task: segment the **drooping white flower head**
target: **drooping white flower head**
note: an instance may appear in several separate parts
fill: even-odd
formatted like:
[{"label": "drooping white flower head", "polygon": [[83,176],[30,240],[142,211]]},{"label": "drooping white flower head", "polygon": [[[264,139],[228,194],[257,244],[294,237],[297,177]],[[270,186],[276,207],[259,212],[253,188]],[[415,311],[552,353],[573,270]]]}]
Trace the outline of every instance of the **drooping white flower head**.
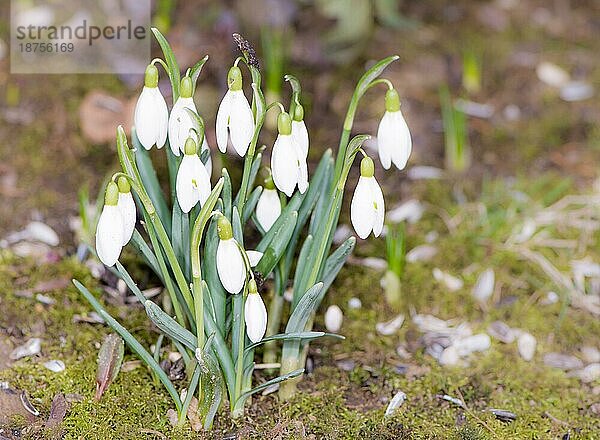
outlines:
[{"label": "drooping white flower head", "polygon": [[228,77],[228,85],[229,89],[223,98],[219,107],[216,119],[216,132],[218,148],[224,154],[227,147],[228,137],[230,137],[233,146],[238,155],[242,157],[245,155],[254,134],[254,122],[251,108],[242,90],[242,76],[241,71],[238,66],[234,66],[229,70]]},{"label": "drooping white flower head", "polygon": [[267,312],[263,301],[257,290],[256,282],[251,278],[248,285],[249,291],[244,308],[244,315],[246,327],[246,331],[249,339],[254,343],[261,341],[266,331],[267,319]]},{"label": "drooping white flower head", "polygon": [[190,77],[186,76],[181,80],[180,95],[174,105],[169,118],[168,131],[169,142],[174,155],[179,156],[184,150],[186,141],[195,127],[194,121],[186,108],[196,113],[198,112],[192,97],[193,85]]},{"label": "drooping white flower head", "polygon": [[257,203],[255,212],[256,214],[256,219],[264,231],[268,232],[272,226],[279,217],[281,213],[281,202],[279,198],[279,195],[274,185],[273,179],[270,177],[265,180],[264,188]]},{"label": "drooping white flower head", "polygon": [[271,165],[273,181],[278,189],[283,192],[290,198],[293,193],[297,185],[300,193],[304,193],[308,187],[308,174],[306,158],[296,143],[292,134],[292,124],[290,116],[287,112],[281,112],[278,117],[278,135],[272,150],[271,159]]},{"label": "drooping white flower head", "polygon": [[368,157],[364,157],[361,162],[361,175],[355,190],[351,204],[351,222],[358,236],[363,239],[367,238],[372,231],[376,238],[381,234],[383,228],[385,209],[383,195],[381,189],[374,176],[374,165],[372,160]]},{"label": "drooping white flower head", "polygon": [[136,206],[131,191],[131,187],[128,181],[125,177],[122,176],[118,179],[117,184],[119,191],[117,206],[121,214],[123,230],[123,240],[122,245],[125,246],[130,240],[133,234],[136,222]]},{"label": "drooping white flower head", "polygon": [[146,150],[150,150],[154,144],[160,149],[164,146],[167,136],[168,119],[169,119],[167,104],[158,87],[158,70],[154,65],[150,64],[147,68],[145,74],[144,86],[137,102],[134,114],[134,124],[137,136],[140,142]]},{"label": "drooping white flower head", "polygon": [[247,270],[241,251],[237,242],[233,237],[233,233],[231,225],[227,218],[222,215],[218,218],[217,228],[219,237],[219,241],[216,258],[218,275],[222,285],[230,294],[238,294],[242,289],[245,283]]},{"label": "drooping white flower head", "polygon": [[304,111],[302,105],[297,104],[295,109],[293,118],[292,123],[292,135],[296,143],[303,155],[304,159],[306,159],[308,155],[309,145],[309,138],[307,129],[303,119],[304,117]]},{"label": "drooping white flower head", "polygon": [[386,111],[379,124],[377,138],[379,156],[383,167],[389,169],[392,162],[400,170],[404,169],[412,151],[412,141],[410,131],[404,118],[400,110],[400,100],[396,89],[390,89],[386,92],[385,103]]},{"label": "drooping white flower head", "polygon": [[111,181],[107,186],[105,194],[105,203],[97,225],[96,236],[96,251],[99,258],[103,264],[110,267],[114,265],[118,259],[123,246],[123,222],[121,213],[118,207],[119,190],[117,184]]},{"label": "drooping white flower head", "polygon": [[189,137],[186,141],[184,149],[184,156],[179,167],[176,179],[176,193],[178,202],[183,212],[188,213],[199,201],[202,206],[210,195],[211,189],[210,179],[205,167],[197,153],[197,145],[193,138]]}]

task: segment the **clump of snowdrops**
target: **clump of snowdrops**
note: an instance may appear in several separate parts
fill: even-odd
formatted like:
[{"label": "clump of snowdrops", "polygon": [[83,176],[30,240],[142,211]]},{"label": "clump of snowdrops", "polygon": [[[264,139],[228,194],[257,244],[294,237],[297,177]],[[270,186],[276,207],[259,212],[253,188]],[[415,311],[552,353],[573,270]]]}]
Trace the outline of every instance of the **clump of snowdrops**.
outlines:
[{"label": "clump of snowdrops", "polygon": [[[194,395],[205,429],[209,429],[217,411],[226,397],[233,417],[240,417],[251,395],[277,383],[281,400],[290,398],[303,371],[308,341],[324,336],[341,337],[312,330],[314,316],[323,298],[356,243],[352,236],[335,249],[331,249],[346,182],[356,156],[360,154],[360,176],[351,204],[351,221],[359,238],[381,235],[384,221],[384,196],[374,176],[374,161],[360,148],[369,135],[350,136],[359,100],[373,85],[387,85],[384,115],[378,129],[379,157],[384,168],[404,168],[411,152],[411,136],[400,110],[400,98],[390,82],[379,77],[396,56],[379,61],[364,74],[356,86],[345,119],[336,157],[327,149],[309,178],[307,159],[310,143],[304,119],[301,85],[295,77],[286,75],[292,91],[288,109],[278,102],[267,104],[261,89],[261,74],[254,50],[241,36],[233,34],[243,56],[236,59],[227,76],[228,90],[222,100],[216,118],[216,139],[221,154],[231,147],[244,161],[241,183],[235,192],[227,168],[212,184],[211,146],[207,144],[204,119],[198,114],[193,96],[206,56],[182,75],[170,45],[157,29],[152,29],[164,54],[164,60],[156,59],[147,67],[143,88],[136,106],[130,146],[122,126],[117,128],[117,149],[122,171],[115,173],[105,189],[104,205],[97,225],[95,250],[100,260],[122,279],[143,304],[149,317],[162,333],[152,354],[109,314],[80,282],[73,282],[104,320],[120,335],[170,393],[182,424]],[[162,282],[168,295],[162,307],[146,299],[119,259],[123,247],[130,243]],[[185,361],[189,379],[184,390],[178,390],[159,365],[162,336],[167,336]],[[266,147],[259,145],[261,130],[268,111],[277,112],[277,138],[270,151],[270,168],[266,168],[265,180],[257,183]],[[170,198],[163,193],[147,150],[165,147],[169,172]],[[252,385],[257,350],[262,345],[264,365],[280,371],[277,376],[258,385]],[[173,106],[170,111],[158,87],[160,65],[165,69],[172,87]],[[242,69],[248,69],[251,85],[244,90]],[[289,311],[284,310],[286,288],[292,292]],[[253,235],[262,237],[252,246],[248,244]]]}]

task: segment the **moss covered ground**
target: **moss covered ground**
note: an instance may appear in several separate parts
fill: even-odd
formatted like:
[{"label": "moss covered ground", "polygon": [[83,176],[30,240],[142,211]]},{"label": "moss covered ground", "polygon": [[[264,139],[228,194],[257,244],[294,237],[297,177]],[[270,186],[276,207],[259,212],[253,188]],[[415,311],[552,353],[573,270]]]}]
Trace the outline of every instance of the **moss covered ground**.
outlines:
[{"label": "moss covered ground", "polygon": [[[288,403],[277,403],[276,394],[254,398],[242,422],[232,422],[223,410],[214,432],[204,438],[218,438],[236,434],[241,438],[379,438],[534,439],[559,438],[569,432],[572,438],[596,438],[600,429],[600,418],[590,408],[600,399],[597,383],[585,384],[543,364],[542,355],[550,351],[577,354],[579,347],[598,344],[600,321],[588,312],[561,302],[542,306],[542,293],[555,288],[542,271],[501,247],[506,233],[519,224],[520,211],[534,209],[510,200],[510,191],[528,190],[532,199],[549,193],[544,185],[536,189],[525,180],[518,180],[508,192],[498,181],[491,181],[481,189],[478,203],[486,203],[485,215],[466,215],[454,233],[444,232],[445,224],[436,213],[426,213],[422,221],[408,228],[408,249],[423,242],[427,233],[436,230],[441,234],[436,243],[440,251],[431,262],[408,263],[403,279],[401,306],[394,311],[385,302],[379,283],[381,272],[352,264],[342,271],[323,305],[336,303],[344,309],[343,341],[325,340],[312,343],[310,357],[314,368],[301,384],[298,396]],[[0,371],[0,380],[8,381],[11,387],[26,390],[32,403],[46,416],[56,392],[78,396],[71,405],[62,426],[64,438],[203,438],[202,434],[172,428],[166,418],[170,398],[143,366],[120,374],[99,403],[94,400],[97,347],[108,330],[104,325],[73,323],[73,316],[91,310],[72,286],[47,293],[58,302],[47,307],[29,298],[17,297],[14,293],[50,279],[79,278],[98,292],[98,285],[84,266],[69,257],[56,264],[39,264],[4,252],[0,266],[1,327],[17,332],[16,342],[35,336],[43,338],[42,355],[15,362],[10,369]],[[375,323],[391,318],[398,312],[432,314],[441,318],[468,321],[475,332],[484,331],[491,321],[501,319],[511,326],[526,329],[539,340],[535,360],[526,363],[518,354],[515,345],[494,341],[487,352],[473,355],[467,366],[444,368],[418,348],[419,334],[409,318],[397,334],[383,337],[375,331]],[[140,307],[108,305],[110,312],[148,346],[157,338]],[[417,195],[421,190],[424,198],[454,216],[474,209],[473,204],[456,205],[446,184],[435,182],[415,185]],[[500,291],[491,305],[484,310],[472,299],[470,290],[481,267],[494,266]],[[465,288],[451,293],[433,279],[430,272],[436,265],[454,274],[464,274]],[[408,398],[393,417],[384,420],[383,413],[391,397],[401,389]],[[383,256],[383,242],[370,240],[357,249],[357,256]],[[517,420],[507,424],[496,419],[487,408],[501,408],[517,414]],[[48,359],[62,359],[68,368],[62,373],[51,373],[41,365]],[[25,438],[52,438],[53,432],[45,433],[35,424],[23,430]],[[441,393],[464,399],[466,409],[438,398]],[[559,252],[553,260],[562,270],[569,264],[569,253]],[[401,358],[396,352],[397,345],[412,347],[410,359]],[[361,298],[362,309],[350,309],[346,304],[351,297]],[[494,215],[500,207],[504,211],[514,209],[515,217]],[[549,205],[563,195],[559,193],[539,205]],[[351,367],[340,367],[342,361],[352,361]],[[315,326],[323,328],[322,318],[318,317]],[[126,350],[126,361],[136,359]]]}]

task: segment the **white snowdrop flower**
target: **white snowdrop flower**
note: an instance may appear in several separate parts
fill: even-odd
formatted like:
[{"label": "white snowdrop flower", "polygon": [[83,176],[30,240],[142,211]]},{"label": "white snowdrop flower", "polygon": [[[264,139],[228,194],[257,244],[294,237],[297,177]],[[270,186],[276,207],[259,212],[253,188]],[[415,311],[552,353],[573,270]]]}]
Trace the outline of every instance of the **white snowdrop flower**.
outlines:
[{"label": "white snowdrop flower", "polygon": [[123,221],[118,205],[119,190],[117,184],[111,181],[107,186],[105,196],[105,203],[97,225],[96,236],[96,251],[100,260],[107,266],[111,267],[115,264],[119,257],[123,244]]},{"label": "white snowdrop flower", "polygon": [[210,195],[211,187],[209,176],[197,153],[197,148],[196,143],[191,136],[186,141],[184,149],[185,153],[178,170],[176,181],[176,191],[177,199],[182,211],[188,213],[199,201],[202,206]]},{"label": "white snowdrop flower", "polygon": [[217,113],[216,122],[216,132],[218,148],[223,153],[225,153],[229,135],[231,138],[231,142],[238,155],[242,157],[245,155],[254,134],[254,123],[252,111],[242,89],[242,76],[241,71],[238,66],[234,66],[229,70],[228,77],[228,90],[222,100]]},{"label": "white snowdrop flower", "polygon": [[256,206],[256,219],[264,231],[267,233],[279,217],[281,213],[281,204],[277,190],[275,188],[273,180],[269,177],[265,182],[264,188],[260,196]]},{"label": "white snowdrop flower", "polygon": [[341,328],[343,320],[343,313],[339,306],[335,305],[330,305],[326,311],[324,318],[325,326],[328,331],[333,333],[338,332]]},{"label": "white snowdrop flower", "polygon": [[230,294],[238,294],[242,289],[246,279],[246,266],[241,251],[237,242],[233,237],[232,227],[229,221],[226,217],[221,215],[218,220],[217,227],[219,238],[219,243],[217,249],[217,271],[222,285]]},{"label": "white snowdrop flower", "polygon": [[351,204],[351,222],[358,236],[363,239],[367,238],[372,231],[376,238],[381,234],[383,227],[385,209],[383,195],[381,189],[374,176],[374,162],[368,157],[364,157],[361,162],[361,175],[355,190]]},{"label": "white snowdrop flower", "polygon": [[412,141],[410,131],[404,118],[400,110],[400,100],[396,89],[389,89],[386,94],[385,99],[385,113],[379,124],[377,137],[379,157],[383,167],[389,169],[392,162],[400,170],[404,169],[412,151]]},{"label": "white snowdrop flower", "polygon": [[291,119],[287,112],[281,112],[278,117],[278,135],[273,147],[271,158],[271,165],[273,181],[278,189],[283,192],[290,198],[293,193],[297,185],[300,193],[304,193],[308,187],[308,173],[306,159],[292,136]]},{"label": "white snowdrop flower", "polygon": [[144,86],[137,102],[134,114],[134,124],[137,136],[140,142],[146,150],[150,150],[154,144],[160,149],[164,146],[167,136],[168,119],[169,119],[167,104],[158,87],[158,69],[152,64],[147,67],[145,74]]},{"label": "white snowdrop flower", "polygon": [[249,292],[245,302],[244,311],[244,316],[248,338],[254,343],[261,341],[266,331],[267,319],[267,310],[261,297],[257,290],[256,282],[252,279],[251,279],[248,286]]},{"label": "white snowdrop flower", "polygon": [[304,117],[304,111],[302,106],[298,104],[295,109],[293,118],[292,123],[292,135],[305,160],[307,158],[309,147],[309,137],[307,129],[303,119]]},{"label": "white snowdrop flower", "polygon": [[180,95],[174,105],[169,119],[168,128],[168,134],[170,146],[174,155],[179,156],[184,150],[186,140],[190,135],[190,131],[195,128],[194,121],[186,108],[197,113],[197,109],[193,100],[192,95],[193,87],[191,78],[187,76],[181,79]]},{"label": "white snowdrop flower", "polygon": [[117,184],[119,191],[117,206],[121,214],[123,230],[123,237],[122,245],[125,246],[130,240],[133,234],[136,222],[136,206],[131,192],[131,188],[129,182],[125,177],[122,176],[118,179]]},{"label": "white snowdrop flower", "polygon": [[262,258],[264,254],[264,253],[258,251],[252,250],[247,250],[246,253],[247,256],[251,267],[256,267]]}]

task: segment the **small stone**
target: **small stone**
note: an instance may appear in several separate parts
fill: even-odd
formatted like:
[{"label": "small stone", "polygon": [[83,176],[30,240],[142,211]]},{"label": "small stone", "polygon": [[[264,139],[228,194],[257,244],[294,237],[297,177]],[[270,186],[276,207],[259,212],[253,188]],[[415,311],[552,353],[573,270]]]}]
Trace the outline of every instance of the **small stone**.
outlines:
[{"label": "small stone", "polygon": [[285,301],[290,302],[290,303],[293,302],[293,289],[286,289],[284,292],[283,296]]},{"label": "small stone", "polygon": [[472,294],[478,301],[483,302],[487,301],[491,296],[493,294],[495,282],[495,274],[493,269],[489,268],[481,273],[478,278],[474,287],[473,286]]},{"label": "small stone", "polygon": [[51,227],[44,223],[37,221],[33,221],[28,224],[24,232],[26,241],[27,240],[39,241],[51,246],[57,246],[59,243],[59,238],[57,234]]},{"label": "small stone", "polygon": [[489,349],[491,345],[491,341],[490,336],[484,333],[474,335],[470,336],[457,340],[454,345],[455,346],[459,356],[467,356],[474,352],[480,352],[485,351]]},{"label": "small stone", "polygon": [[592,85],[586,82],[582,81],[571,81],[561,87],[560,92],[560,97],[565,101],[570,102],[581,101],[589,99],[594,96],[594,89]]},{"label": "small stone", "polygon": [[600,363],[593,363],[580,370],[575,370],[569,373],[570,376],[578,377],[582,382],[586,383],[590,383],[596,380],[600,379]]},{"label": "small stone", "polygon": [[169,352],[168,357],[169,360],[173,363],[177,362],[178,360],[182,358],[182,357],[181,353],[177,352]]},{"label": "small stone", "polygon": [[348,225],[344,224],[341,224],[336,230],[333,237],[333,242],[336,244],[340,244],[353,235],[353,230]]},{"label": "small stone", "polygon": [[560,299],[558,294],[553,291],[551,291],[547,293],[545,298],[544,298],[539,302],[543,305],[549,305],[557,303]]},{"label": "small stone", "polygon": [[567,84],[570,80],[570,75],[563,69],[555,64],[548,62],[541,62],[536,68],[536,73],[540,81],[544,82],[544,83],[553,87],[559,88]]},{"label": "small stone", "polygon": [[274,383],[276,384],[272,384],[265,388],[262,392],[262,396],[266,396],[273,393],[278,391],[279,389],[279,383]]},{"label": "small stone", "polygon": [[348,299],[348,306],[349,308],[354,310],[359,309],[362,307],[362,303],[360,299],[356,297],[355,297]]},{"label": "small stone", "polygon": [[521,111],[519,107],[517,105],[513,104],[509,104],[504,108],[503,113],[505,118],[509,121],[518,121],[521,117]]},{"label": "small stone", "polygon": [[415,199],[411,199],[392,209],[386,213],[386,219],[390,222],[394,223],[398,223],[406,220],[409,223],[413,224],[419,221],[424,213],[425,209],[421,202]]},{"label": "small stone", "polygon": [[21,359],[22,358],[39,354],[41,350],[41,338],[31,338],[24,344],[16,348],[11,352],[10,357],[13,360]]},{"label": "small stone", "polygon": [[66,367],[65,366],[64,362],[60,360],[51,360],[44,363],[44,367],[51,371],[56,373],[64,371]]},{"label": "small stone", "polygon": [[444,366],[452,366],[457,365],[460,361],[460,357],[458,351],[456,347],[452,345],[444,349],[439,358],[439,363]]},{"label": "small stone", "polygon": [[350,359],[346,359],[336,362],[337,367],[341,370],[348,372],[353,370],[355,368],[356,364],[354,360]]},{"label": "small stone", "polygon": [[535,338],[530,333],[523,332],[518,338],[517,342],[518,348],[519,353],[525,361],[530,361],[533,359],[536,349],[537,342]]},{"label": "small stone", "polygon": [[386,336],[391,335],[395,333],[400,329],[404,322],[405,318],[403,314],[400,314],[395,317],[389,321],[385,322],[381,322],[376,324],[376,331],[380,334]]},{"label": "small stone", "polygon": [[384,417],[388,417],[394,414],[395,411],[403,404],[407,397],[405,393],[401,391],[398,391],[394,396],[388,405],[385,412]]},{"label": "small stone", "polygon": [[488,333],[493,337],[504,343],[508,344],[513,342],[516,338],[516,332],[505,323],[501,321],[495,321],[488,326]]},{"label": "small stone", "polygon": [[452,292],[459,290],[463,287],[463,282],[461,279],[441,270],[441,269],[437,268],[433,268],[433,275],[434,279],[446,286],[446,288]]},{"label": "small stone", "polygon": [[579,369],[583,367],[583,362],[575,356],[558,353],[546,353],[543,358],[544,364],[550,367],[561,369],[566,371],[575,369]]},{"label": "small stone", "polygon": [[517,415],[507,410],[499,409],[492,408],[488,410],[499,420],[505,422],[511,422],[517,419]]},{"label": "small stone", "polygon": [[581,353],[584,360],[588,363],[600,363],[600,350],[599,350],[595,347],[589,346],[585,346],[581,348]]},{"label": "small stone", "polygon": [[387,261],[381,258],[372,257],[369,257],[358,260],[358,261],[360,265],[371,269],[378,270],[386,270],[388,266]]},{"label": "small stone", "polygon": [[434,246],[427,244],[417,246],[409,251],[406,255],[406,261],[410,263],[421,261],[425,262],[430,260],[438,253],[438,248]]},{"label": "small stone", "polygon": [[54,305],[56,302],[56,300],[46,295],[38,293],[36,296],[36,300],[41,303],[45,305]]},{"label": "small stone", "polygon": [[324,319],[326,329],[330,332],[334,333],[338,332],[341,328],[343,321],[343,313],[341,309],[336,305],[330,305],[326,311]]},{"label": "small stone", "polygon": [[407,173],[408,178],[412,180],[435,180],[443,178],[444,174],[444,170],[435,167],[429,166],[413,166],[415,167],[410,167]]}]

